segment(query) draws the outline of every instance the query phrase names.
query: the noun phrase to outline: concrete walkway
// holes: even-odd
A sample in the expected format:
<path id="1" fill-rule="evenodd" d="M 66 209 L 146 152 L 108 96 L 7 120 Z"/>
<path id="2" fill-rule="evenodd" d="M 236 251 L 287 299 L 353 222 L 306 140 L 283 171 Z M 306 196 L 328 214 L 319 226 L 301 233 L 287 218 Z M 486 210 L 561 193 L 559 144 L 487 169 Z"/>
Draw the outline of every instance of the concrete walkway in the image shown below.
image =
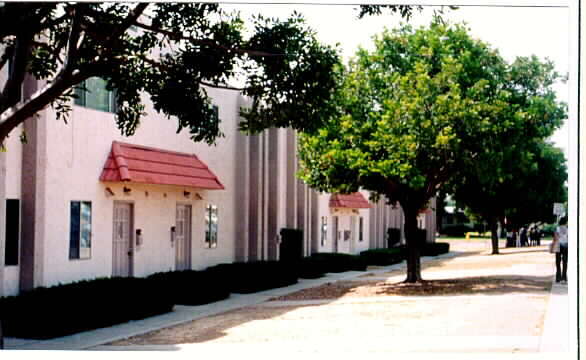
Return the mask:
<path id="1" fill-rule="evenodd" d="M 137 335 L 236 309 L 262 303 L 271 298 L 304 289 L 339 280 L 351 279 L 366 274 L 363 272 L 348 272 L 339 274 L 329 274 L 324 278 L 312 280 L 300 280 L 298 284 L 282 288 L 269 290 L 253 294 L 241 295 L 232 294 L 228 299 L 210 304 L 198 306 L 176 306 L 173 312 L 142 320 L 45 341 L 38 341 L 8 338 L 6 344 L 6 349 L 35 350 L 81 350 L 85 349 L 98 350 L 157 350 L 161 351 L 176 350 L 212 351 L 224 354 L 237 354 L 248 349 L 257 352 L 260 347 L 263 353 L 278 353 L 278 349 L 288 345 L 271 343 L 227 345 L 221 344 L 149 345 L 115 347 L 99 345 Z M 542 352 L 567 352 L 569 347 L 568 338 L 568 311 L 567 286 L 554 283 L 550 294 L 541 336 L 475 336 L 451 337 L 449 343 L 458 342 L 463 352 L 486 351 L 506 351 L 513 348 L 528 349 L 538 349 Z M 437 351 L 452 351 L 453 347 L 446 342 L 446 337 L 439 336 L 417 337 L 407 336 L 399 338 L 394 336 L 391 343 L 382 347 L 379 341 L 373 349 L 382 354 L 387 346 L 395 346 L 399 344 L 407 351 L 423 343 Z M 358 349 L 342 341 L 331 349 L 342 353 L 349 354 L 363 351 L 369 344 L 362 344 Z M 367 271 L 375 275 L 404 267 L 405 263 Z M 422 257 L 422 263 L 435 259 L 448 259 L 464 253 L 451 252 L 434 258 Z M 312 350 L 295 349 L 298 355 Z M 434 301 L 432 296 L 428 301 Z"/>

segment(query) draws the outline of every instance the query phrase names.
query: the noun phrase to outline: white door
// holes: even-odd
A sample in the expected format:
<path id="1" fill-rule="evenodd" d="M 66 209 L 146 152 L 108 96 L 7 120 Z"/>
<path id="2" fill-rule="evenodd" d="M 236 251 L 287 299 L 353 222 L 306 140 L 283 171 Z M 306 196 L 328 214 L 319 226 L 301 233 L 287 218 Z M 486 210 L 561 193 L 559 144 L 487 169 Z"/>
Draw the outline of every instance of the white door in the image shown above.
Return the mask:
<path id="1" fill-rule="evenodd" d="M 176 270 L 184 270 L 191 269 L 191 205 L 177 205 L 176 212 L 176 229 L 175 236 L 176 258 Z"/>
<path id="2" fill-rule="evenodd" d="M 132 203 L 114 202 L 113 227 L 113 242 L 112 265 L 112 276 L 128 277 L 133 275 L 132 266 L 133 247 L 132 244 Z"/>
<path id="3" fill-rule="evenodd" d="M 356 253 L 355 252 L 356 231 L 356 216 L 351 216 L 350 219 L 350 239 L 349 252 L 352 254 Z"/>

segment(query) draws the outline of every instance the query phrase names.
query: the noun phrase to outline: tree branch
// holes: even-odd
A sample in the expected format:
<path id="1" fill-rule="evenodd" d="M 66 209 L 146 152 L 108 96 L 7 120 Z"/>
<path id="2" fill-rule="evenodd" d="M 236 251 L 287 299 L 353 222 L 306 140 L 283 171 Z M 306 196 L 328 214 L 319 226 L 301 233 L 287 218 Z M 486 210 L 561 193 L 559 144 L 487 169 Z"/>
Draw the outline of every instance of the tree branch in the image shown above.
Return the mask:
<path id="1" fill-rule="evenodd" d="M 0 115 L 0 143 L 3 143 L 9 133 L 21 123 L 43 109 L 68 89 L 75 85 L 96 74 L 88 72 L 83 73 L 78 71 L 72 74 L 67 74 L 59 76 L 52 82 L 48 84 L 42 89 L 38 91 L 29 99 L 25 103 L 16 105 L 4 110 Z"/>
<path id="2" fill-rule="evenodd" d="M 129 14 L 124 20 L 116 29 L 116 30 L 109 35 L 109 40 L 114 41 L 119 40 L 120 36 L 128 30 L 128 28 L 137 22 L 139 17 L 140 17 L 149 5 L 149 3 L 139 3 L 135 8 L 131 10 Z"/>
<path id="3" fill-rule="evenodd" d="M 281 57 L 287 54 L 278 54 L 260 51 L 236 48 L 234 47 L 230 47 L 220 44 L 213 40 L 205 39 L 198 39 L 191 37 L 186 36 L 159 28 L 158 28 L 136 21 L 134 25 L 150 31 L 164 35 L 176 41 L 183 40 L 188 41 L 195 44 L 211 46 L 216 48 L 221 49 L 227 52 L 233 52 L 239 54 L 246 54 L 253 57 Z"/>
<path id="4" fill-rule="evenodd" d="M 2 112 L 19 101 L 20 90 L 26 73 L 26 68 L 28 64 L 34 35 L 25 31 L 18 34 L 16 38 L 15 43 L 13 62 L 14 66 L 13 66 L 0 96 L 0 112 Z"/>
<path id="5" fill-rule="evenodd" d="M 65 60 L 64 71 L 69 72 L 73 71 L 73 65 L 78 52 L 78 43 L 81 36 L 82 42 L 83 40 L 81 26 L 83 16 L 82 11 L 82 7 L 76 7 L 71 10 L 73 18 L 69 35 L 67 56 Z"/>

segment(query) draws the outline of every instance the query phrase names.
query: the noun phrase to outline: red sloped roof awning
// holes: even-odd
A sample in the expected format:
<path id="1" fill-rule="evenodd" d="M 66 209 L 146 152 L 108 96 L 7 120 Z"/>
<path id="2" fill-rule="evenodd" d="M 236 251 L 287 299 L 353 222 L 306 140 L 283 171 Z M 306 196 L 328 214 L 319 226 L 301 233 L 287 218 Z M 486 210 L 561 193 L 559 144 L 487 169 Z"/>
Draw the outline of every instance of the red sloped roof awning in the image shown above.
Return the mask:
<path id="1" fill-rule="evenodd" d="M 332 208 L 350 208 L 354 209 L 363 208 L 370 208 L 371 206 L 367 199 L 359 192 L 357 192 L 350 194 L 332 194 L 330 197 L 329 206 Z"/>
<path id="2" fill-rule="evenodd" d="M 206 165 L 193 154 L 176 152 L 114 141 L 111 150 L 100 177 L 100 181 L 111 182 L 129 182 L 149 184 L 186 186 L 204 189 L 225 189 L 215 174 L 210 171 Z"/>

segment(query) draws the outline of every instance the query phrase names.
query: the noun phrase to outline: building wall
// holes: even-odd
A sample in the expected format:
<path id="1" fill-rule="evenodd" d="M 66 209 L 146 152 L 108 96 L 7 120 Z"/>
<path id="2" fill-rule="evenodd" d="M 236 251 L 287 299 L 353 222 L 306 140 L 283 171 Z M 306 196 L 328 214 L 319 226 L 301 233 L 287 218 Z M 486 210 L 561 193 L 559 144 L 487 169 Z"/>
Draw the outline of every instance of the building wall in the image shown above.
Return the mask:
<path id="1" fill-rule="evenodd" d="M 154 272 L 174 269 L 174 251 L 170 246 L 170 228 L 175 222 L 175 209 L 178 202 L 192 204 L 192 267 L 198 269 L 222 262 L 231 262 L 235 260 L 237 215 L 241 215 L 241 209 L 234 204 L 234 199 L 241 195 L 238 191 L 240 177 L 235 166 L 237 153 L 236 138 L 240 136 L 236 132 L 239 96 L 236 92 L 209 90 L 210 94 L 218 107 L 221 120 L 221 130 L 226 137 L 218 139 L 216 146 L 193 142 L 185 132 L 177 135 L 175 121 L 166 119 L 147 106 L 146 115 L 135 135 L 127 138 L 122 136 L 116 128 L 113 114 L 74 105 L 67 124 L 54 120 L 55 116 L 50 109 L 46 110 L 47 128 L 43 133 L 46 140 L 46 148 L 38 156 L 43 159 L 45 172 L 40 180 L 46 185 L 38 193 L 48 205 L 45 210 L 39 207 L 37 215 L 43 217 L 42 230 L 36 235 L 43 240 L 42 264 L 43 272 L 41 276 L 37 275 L 35 286 L 53 284 L 110 275 L 112 270 L 112 224 L 114 199 L 134 202 L 134 229 L 142 229 L 144 242 L 136 252 L 134 260 L 135 276 L 144 276 Z M 183 195 L 184 190 L 195 193 L 194 189 L 178 187 L 126 184 L 132 190 L 130 196 L 123 195 L 120 184 L 109 184 L 100 182 L 99 177 L 114 140 L 195 154 L 216 174 L 226 189 L 211 191 L 198 191 L 204 200 L 186 199 Z M 86 260 L 69 260 L 69 208 L 71 200 L 92 201 L 92 257 Z M 218 247 L 214 249 L 204 249 L 204 207 L 209 202 L 219 207 L 219 220 Z M 110 187 L 116 196 L 107 196 L 105 187 Z"/>
<path id="2" fill-rule="evenodd" d="M 5 205 L 6 199 L 17 199 L 21 200 L 22 149 L 22 144 L 20 139 L 23 129 L 22 124 L 12 131 L 9 138 L 5 142 L 5 150 L 0 155 L 0 214 L 5 214 Z M 5 217 L 1 215 L 0 224 L 0 296 L 5 296 L 14 295 L 18 293 L 20 265 L 5 266 Z M 8 67 L 6 66 L 0 72 L 0 87 L 6 83 Z M 1 46 L 0 50 L 4 50 Z"/>
<path id="3" fill-rule="evenodd" d="M 21 200 L 21 185 L 22 163 L 22 146 L 19 136 L 22 132 L 23 126 L 18 126 L 12 133 L 6 143 L 6 152 L 3 154 L 5 166 L 5 179 L 0 180 L 0 184 L 5 185 L 5 199 L 17 199 Z M 4 268 L 3 280 L 4 296 L 14 295 L 18 293 L 20 277 L 20 265 L 15 265 L 9 266 L 7 264 Z M 4 266 L 4 253 L 2 253 L 1 260 Z M 5 225 L 2 222 L 2 230 L 4 233 Z M 1 196 L 0 200 L 5 201 Z M 0 289 L 0 296 L 3 294 Z"/>
<path id="4" fill-rule="evenodd" d="M 25 125 L 31 141 L 25 145 L 19 144 L 17 136 L 11 137 L 9 145 L 14 150 L 4 156 L 9 181 L 3 181 L 7 197 L 23 196 L 23 261 L 20 267 L 2 267 L 0 283 L 11 295 L 22 289 L 112 275 L 112 242 L 114 201 L 132 202 L 134 210 L 133 228 L 142 230 L 142 244 L 136 245 L 132 259 L 135 277 L 175 269 L 175 249 L 171 239 L 170 227 L 175 225 L 176 204 L 187 204 L 192 206 L 192 269 L 201 269 L 220 263 L 237 261 L 274 260 L 279 258 L 279 230 L 284 227 L 300 228 L 304 232 L 303 255 L 308 256 L 315 252 L 334 252 L 333 217 L 338 216 L 341 236 L 337 252 L 357 254 L 370 248 L 386 247 L 386 230 L 389 226 L 402 227 L 403 220 L 401 208 L 394 209 L 380 201 L 370 209 L 333 209 L 329 207 L 330 195 L 317 193 L 295 177 L 298 167 L 295 132 L 289 129 L 272 129 L 255 136 L 246 136 L 237 132 L 238 108 L 248 102 L 235 91 L 210 89 L 209 94 L 218 107 L 223 136 L 212 146 L 202 143 L 193 143 L 186 131 L 176 134 L 176 122 L 156 113 L 145 97 L 146 113 L 135 135 L 124 138 L 116 127 L 114 114 L 74 105 L 67 123 L 57 120 L 51 108 L 42 112 L 38 120 L 28 121 Z M 226 189 L 212 191 L 174 186 L 100 182 L 99 178 L 114 140 L 169 150 L 196 154 L 219 178 Z M 90 259 L 69 260 L 70 201 L 92 201 L 92 244 Z M 218 247 L 211 249 L 205 247 L 205 206 L 209 203 L 217 205 L 219 210 Z M 323 246 L 320 240 L 322 215 L 328 218 L 327 240 Z M 363 241 L 358 241 L 359 216 L 364 220 Z M 344 240 L 344 231 L 351 231 L 350 239 Z M 124 186 L 132 190 L 128 194 L 123 191 Z M 10 174 L 25 174 L 21 178 Z M 37 89 L 33 85 L 27 92 Z"/>

